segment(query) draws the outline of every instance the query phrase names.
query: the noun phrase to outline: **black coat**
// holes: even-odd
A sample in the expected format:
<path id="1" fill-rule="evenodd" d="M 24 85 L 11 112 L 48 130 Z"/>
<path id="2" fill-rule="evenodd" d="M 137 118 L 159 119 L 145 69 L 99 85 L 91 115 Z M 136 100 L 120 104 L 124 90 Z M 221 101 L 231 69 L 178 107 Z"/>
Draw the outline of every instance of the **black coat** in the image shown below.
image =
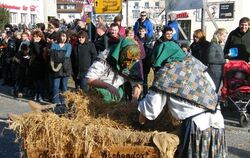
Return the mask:
<path id="1" fill-rule="evenodd" d="M 30 44 L 31 55 L 30 68 L 30 72 L 32 79 L 44 79 L 45 71 L 45 61 L 43 57 L 44 49 L 46 47 L 46 43 L 45 41 L 35 42 L 32 41 Z"/>
<path id="2" fill-rule="evenodd" d="M 245 33 L 241 33 L 239 28 L 237 28 L 231 32 L 228 37 L 224 48 L 224 53 L 226 56 L 229 52 L 229 49 L 232 48 L 238 48 L 238 56 L 232 59 L 242 60 L 249 61 L 250 61 L 250 29 Z"/>
<path id="3" fill-rule="evenodd" d="M 195 58 L 199 60 L 205 65 L 207 65 L 208 51 L 210 44 L 211 43 L 207 41 L 204 41 L 200 42 L 193 42 L 190 47 L 192 54 Z"/>
<path id="4" fill-rule="evenodd" d="M 83 44 L 77 43 L 74 49 L 73 48 L 72 61 L 73 71 L 74 75 L 78 78 L 81 78 L 85 76 L 89 68 L 95 59 L 97 55 L 97 52 L 95 46 L 92 42 L 87 42 Z"/>
<path id="5" fill-rule="evenodd" d="M 98 53 L 102 51 L 103 51 L 108 48 L 108 36 L 105 32 L 105 34 L 101 36 L 97 36 L 97 37 L 94 43 L 96 48 L 96 50 Z"/>

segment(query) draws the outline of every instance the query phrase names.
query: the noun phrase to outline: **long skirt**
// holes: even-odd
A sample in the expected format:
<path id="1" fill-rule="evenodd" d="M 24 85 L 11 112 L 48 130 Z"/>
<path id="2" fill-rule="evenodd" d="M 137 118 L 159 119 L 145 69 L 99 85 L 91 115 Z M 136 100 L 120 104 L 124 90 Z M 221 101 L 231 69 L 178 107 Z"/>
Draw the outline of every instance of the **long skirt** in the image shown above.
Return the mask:
<path id="1" fill-rule="evenodd" d="M 225 129 L 223 128 L 220 129 L 211 127 L 203 131 L 200 131 L 197 127 L 193 121 L 192 120 L 191 131 L 189 137 L 189 141 L 187 157 L 190 158 L 226 158 L 227 156 L 227 149 L 225 137 Z"/>

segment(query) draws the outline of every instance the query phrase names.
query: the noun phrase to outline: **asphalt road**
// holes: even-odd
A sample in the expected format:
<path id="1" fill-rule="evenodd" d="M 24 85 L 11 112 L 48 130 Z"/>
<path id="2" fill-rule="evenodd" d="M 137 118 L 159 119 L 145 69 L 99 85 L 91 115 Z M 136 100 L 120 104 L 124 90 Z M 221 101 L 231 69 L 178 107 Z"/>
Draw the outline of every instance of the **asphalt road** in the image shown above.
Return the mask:
<path id="1" fill-rule="evenodd" d="M 18 143 L 14 143 L 16 138 L 15 135 L 12 131 L 7 128 L 9 124 L 6 124 L 7 114 L 9 112 L 17 114 L 21 114 L 27 112 L 31 112 L 27 104 L 28 99 L 23 99 L 15 98 L 10 95 L 11 88 L 7 86 L 0 86 L 0 158 L 19 158 L 20 156 L 19 147 Z M 246 128 L 240 128 L 237 118 L 237 113 L 230 113 L 225 117 L 226 131 L 226 135 L 229 155 L 228 158 L 250 158 L 250 127 Z"/>

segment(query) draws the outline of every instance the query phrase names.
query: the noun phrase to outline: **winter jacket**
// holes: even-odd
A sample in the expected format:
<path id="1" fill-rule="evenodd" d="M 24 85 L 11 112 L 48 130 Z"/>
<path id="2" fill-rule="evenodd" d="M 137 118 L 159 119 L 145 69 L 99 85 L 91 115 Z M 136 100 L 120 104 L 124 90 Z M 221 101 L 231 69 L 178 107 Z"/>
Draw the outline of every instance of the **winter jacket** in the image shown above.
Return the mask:
<path id="1" fill-rule="evenodd" d="M 70 77 L 68 76 L 72 75 L 72 68 L 70 56 L 71 54 L 71 44 L 67 43 L 62 47 L 60 47 L 58 43 L 53 43 L 51 47 L 50 61 L 54 63 L 55 67 L 56 67 L 60 64 L 62 64 L 62 66 L 60 70 L 56 72 L 53 71 L 52 73 L 53 77 L 57 78 L 58 77 Z"/>
<path id="2" fill-rule="evenodd" d="M 222 49 L 221 45 L 217 44 L 213 42 L 211 42 L 211 43 L 208 50 L 207 61 L 208 64 L 219 65 L 223 65 L 225 62 L 224 54 Z"/>
<path id="3" fill-rule="evenodd" d="M 139 30 L 139 27 L 143 25 L 146 27 L 147 34 L 151 39 L 153 36 L 153 26 L 151 22 L 147 17 L 144 22 L 141 22 L 141 18 L 140 18 L 135 22 L 134 29 L 134 33 L 137 34 L 138 34 Z"/>
<path id="4" fill-rule="evenodd" d="M 231 59 L 241 60 L 250 61 L 250 29 L 245 33 L 241 33 L 239 27 L 238 27 L 230 33 L 227 39 L 224 49 L 224 53 L 226 56 L 229 52 L 229 49 L 232 48 L 238 48 L 238 56 Z"/>
<path id="5" fill-rule="evenodd" d="M 169 24 L 167 25 L 173 29 L 173 38 L 174 40 L 178 40 L 179 38 L 179 34 L 178 21 L 176 20 L 172 20 L 174 21 L 170 21 L 167 23 Z"/>
<path id="6" fill-rule="evenodd" d="M 101 36 L 97 36 L 97 37 L 94 43 L 96 48 L 96 50 L 98 53 L 102 51 L 103 51 L 108 48 L 108 37 L 106 33 L 105 34 Z"/>
<path id="7" fill-rule="evenodd" d="M 86 42 L 82 44 L 78 43 L 77 43 L 73 51 L 73 56 L 72 61 L 73 71 L 75 76 L 80 79 L 81 78 L 85 76 L 89 68 L 95 59 L 97 55 L 97 52 L 93 43 L 91 42 Z"/>
<path id="8" fill-rule="evenodd" d="M 203 41 L 201 42 L 193 42 L 190 47 L 192 54 L 195 58 L 199 60 L 205 65 L 207 65 L 208 47 L 209 49 L 210 44 L 211 43 L 207 41 Z"/>
<path id="9" fill-rule="evenodd" d="M 225 61 L 224 54 L 221 45 L 217 44 L 218 43 L 211 42 L 208 52 L 207 61 L 208 66 L 208 70 L 207 70 L 209 74 L 213 80 L 215 84 L 216 88 L 216 92 L 218 92 L 220 87 L 220 84 L 222 79 L 223 69 Z"/>
<path id="10" fill-rule="evenodd" d="M 43 57 L 44 49 L 46 46 L 46 42 L 44 41 L 36 42 L 32 41 L 30 44 L 31 55 L 30 66 L 31 77 L 34 79 L 43 79 L 45 72 L 45 68 L 44 70 L 45 64 L 45 59 Z"/>

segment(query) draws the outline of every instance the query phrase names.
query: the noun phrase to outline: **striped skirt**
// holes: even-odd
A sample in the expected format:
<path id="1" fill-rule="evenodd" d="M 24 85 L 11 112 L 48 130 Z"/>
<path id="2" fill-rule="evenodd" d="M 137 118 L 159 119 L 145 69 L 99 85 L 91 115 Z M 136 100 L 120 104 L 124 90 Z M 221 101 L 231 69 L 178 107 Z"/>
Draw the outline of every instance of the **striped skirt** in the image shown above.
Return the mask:
<path id="1" fill-rule="evenodd" d="M 192 120 L 191 131 L 189 137 L 189 143 L 188 148 L 187 158 L 226 158 L 227 156 L 227 149 L 225 137 L 225 129 L 219 129 L 211 127 L 203 131 L 200 131 L 197 127 L 193 121 Z"/>

